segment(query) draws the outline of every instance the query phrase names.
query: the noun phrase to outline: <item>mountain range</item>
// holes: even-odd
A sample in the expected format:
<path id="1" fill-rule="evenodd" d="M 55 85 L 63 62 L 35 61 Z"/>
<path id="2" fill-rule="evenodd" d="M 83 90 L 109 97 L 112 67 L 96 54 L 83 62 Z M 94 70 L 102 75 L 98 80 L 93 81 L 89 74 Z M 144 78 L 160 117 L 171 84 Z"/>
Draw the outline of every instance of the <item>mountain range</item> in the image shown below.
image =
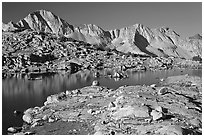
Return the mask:
<path id="1" fill-rule="evenodd" d="M 115 49 L 122 52 L 127 53 L 131 53 L 139 55 L 152 56 L 175 57 L 190 59 L 194 57 L 198 57 L 202 58 L 202 37 L 199 33 L 191 37 L 183 39 L 180 35 L 173 30 L 167 27 L 164 27 L 153 29 L 150 28 L 141 24 L 137 24 L 119 29 L 109 30 L 105 30 L 98 26 L 93 24 L 86 24 L 77 26 L 70 24 L 56 15 L 49 11 L 43 10 L 37 10 L 27 16 L 16 23 L 10 22 L 7 24 L 2 23 L 2 31 L 8 31 L 17 32 L 29 29 L 31 30 L 44 32 L 51 33 L 58 35 L 72 38 L 76 40 L 83 41 L 95 45 L 99 45 L 105 48 Z"/>

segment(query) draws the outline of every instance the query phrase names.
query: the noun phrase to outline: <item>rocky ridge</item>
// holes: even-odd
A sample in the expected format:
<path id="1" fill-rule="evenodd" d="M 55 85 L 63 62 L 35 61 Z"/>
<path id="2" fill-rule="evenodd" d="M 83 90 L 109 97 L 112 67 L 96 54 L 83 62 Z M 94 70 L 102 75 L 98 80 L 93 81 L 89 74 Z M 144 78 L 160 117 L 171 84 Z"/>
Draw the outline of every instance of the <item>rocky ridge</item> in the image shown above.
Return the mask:
<path id="1" fill-rule="evenodd" d="M 184 49 L 192 50 L 191 54 L 193 58 L 191 60 L 183 59 L 179 54 L 187 55 L 185 50 L 181 49 L 177 51 L 179 49 L 176 45 L 179 39 L 179 35 L 167 28 L 153 30 L 146 27 L 144 25 L 138 24 L 118 30 L 109 31 L 105 31 L 101 28 L 92 24 L 77 26 L 70 25 L 63 20 L 52 13 L 44 10 L 40 10 L 28 15 L 27 17 L 16 23 L 3 24 L 2 41 L 2 65 L 3 79 L 12 73 L 25 73 L 34 72 L 38 73 L 47 72 L 56 72 L 62 70 L 72 73 L 82 70 L 87 69 L 95 71 L 105 69 L 112 69 L 113 72 L 121 76 L 125 76 L 126 71 L 141 71 L 161 69 L 182 68 L 190 67 L 191 68 L 201 68 L 201 63 L 202 59 L 200 58 L 202 37 L 198 35 L 179 42 L 181 43 L 186 43 L 182 41 L 189 41 L 191 42 L 185 45 L 190 47 Z M 154 49 L 159 48 L 168 48 L 162 50 L 163 53 L 157 56 L 153 53 Z M 164 44 L 158 43 L 156 39 L 160 39 Z M 191 48 L 193 44 L 198 46 L 193 48 Z M 146 49 L 153 49 L 151 53 Z M 174 47 L 174 51 L 168 51 Z M 174 38 L 169 38 L 174 36 Z"/>
<path id="2" fill-rule="evenodd" d="M 14 23 L 4 24 L 2 26 L 4 31 L 21 31 L 27 29 L 32 29 L 32 30 L 45 32 L 54 33 L 58 35 L 63 35 L 70 38 L 77 40 L 86 42 L 90 44 L 101 45 L 99 46 L 113 48 L 119 51 L 126 53 L 130 52 L 135 54 L 152 56 L 175 57 L 183 58 L 187 59 L 191 59 L 196 56 L 201 57 L 201 52 L 202 36 L 184 39 L 183 39 L 174 31 L 167 27 L 164 27 L 156 29 L 151 29 L 141 24 L 135 24 L 135 25 L 119 29 L 112 30 L 106 31 L 101 28 L 97 26 L 92 24 L 84 25 L 77 26 L 71 25 L 59 17 L 53 14 L 52 12 L 43 10 L 33 12 L 26 17 L 15 24 Z"/>

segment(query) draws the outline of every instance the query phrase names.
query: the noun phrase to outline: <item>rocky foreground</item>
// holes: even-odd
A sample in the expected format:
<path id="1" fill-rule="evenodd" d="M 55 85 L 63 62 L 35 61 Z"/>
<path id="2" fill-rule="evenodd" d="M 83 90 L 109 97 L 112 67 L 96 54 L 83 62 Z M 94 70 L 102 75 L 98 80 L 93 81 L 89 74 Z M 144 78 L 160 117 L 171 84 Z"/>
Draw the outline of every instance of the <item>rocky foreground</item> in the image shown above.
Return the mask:
<path id="1" fill-rule="evenodd" d="M 157 135 L 198 135 L 202 134 L 202 83 L 200 77 L 194 77 L 186 75 L 177 76 L 169 77 L 163 81 L 160 85 L 142 86 L 141 85 L 135 86 L 122 86 L 115 90 L 99 86 L 97 82 L 93 82 L 93 86 L 85 87 L 81 89 L 77 89 L 72 91 L 68 91 L 47 97 L 47 100 L 42 107 L 29 108 L 25 111 L 23 116 L 24 124 L 22 128 L 13 129 L 18 135 L 31 134 L 50 134 L 54 135 L 59 134 L 67 134 L 88 135 L 92 134 L 99 135 Z"/>

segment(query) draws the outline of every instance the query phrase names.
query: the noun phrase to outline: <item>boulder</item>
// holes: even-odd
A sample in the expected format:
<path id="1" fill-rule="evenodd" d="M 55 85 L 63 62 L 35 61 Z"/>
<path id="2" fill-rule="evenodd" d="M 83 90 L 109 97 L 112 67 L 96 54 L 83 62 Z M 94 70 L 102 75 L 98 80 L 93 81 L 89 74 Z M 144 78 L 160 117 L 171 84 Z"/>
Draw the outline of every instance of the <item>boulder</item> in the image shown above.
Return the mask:
<path id="1" fill-rule="evenodd" d="M 74 90 L 70 93 L 75 94 L 80 94 L 82 92 L 78 89 Z"/>
<path id="2" fill-rule="evenodd" d="M 23 121 L 29 124 L 31 124 L 33 120 L 33 116 L 30 114 L 24 114 L 23 117 Z"/>
<path id="3" fill-rule="evenodd" d="M 162 118 L 163 118 L 163 113 L 155 110 L 151 110 L 153 111 L 149 114 L 153 117 L 153 120 L 158 120 Z"/>
<path id="4" fill-rule="evenodd" d="M 9 127 L 7 130 L 7 131 L 12 133 L 16 133 L 18 131 L 13 127 Z"/>
<path id="5" fill-rule="evenodd" d="M 65 92 L 66 95 L 70 95 L 71 93 L 71 91 L 67 90 Z"/>
<path id="6" fill-rule="evenodd" d="M 18 115 L 22 113 L 21 111 L 15 110 L 14 113 L 14 115 Z"/>
<path id="7" fill-rule="evenodd" d="M 156 87 L 156 84 L 152 84 L 152 85 L 149 86 L 153 88 Z"/>
<path id="8" fill-rule="evenodd" d="M 58 95 L 50 95 L 52 96 L 48 96 L 47 99 L 47 101 L 43 104 L 45 105 L 53 103 L 59 102 L 58 97 Z"/>
<path id="9" fill-rule="evenodd" d="M 55 120 L 51 118 L 49 118 L 48 121 L 50 123 L 54 122 Z"/>
<path id="10" fill-rule="evenodd" d="M 46 121 L 48 118 L 47 114 L 46 116 L 45 114 L 42 118 L 42 120 Z"/>
<path id="11" fill-rule="evenodd" d="M 169 91 L 167 87 L 161 87 L 163 88 L 159 89 L 158 93 L 157 91 L 158 95 L 163 95 L 167 93 L 169 92 L 167 91 Z"/>
<path id="12" fill-rule="evenodd" d="M 95 80 L 92 82 L 92 86 L 99 86 L 99 81 Z"/>

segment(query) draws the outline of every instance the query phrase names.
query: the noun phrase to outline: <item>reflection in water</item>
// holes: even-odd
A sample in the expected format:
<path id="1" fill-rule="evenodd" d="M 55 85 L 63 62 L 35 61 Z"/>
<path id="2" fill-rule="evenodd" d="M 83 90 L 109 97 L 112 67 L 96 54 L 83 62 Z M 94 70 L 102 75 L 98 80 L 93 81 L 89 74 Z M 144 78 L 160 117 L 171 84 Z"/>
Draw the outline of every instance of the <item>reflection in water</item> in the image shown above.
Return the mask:
<path id="1" fill-rule="evenodd" d="M 91 83 L 92 78 L 93 78 L 90 71 L 85 71 L 87 72 L 73 74 L 71 75 L 65 76 L 67 75 L 55 75 L 43 78 L 42 80 L 31 80 L 12 78 L 3 80 L 2 82 L 3 86 L 3 96 L 6 97 L 13 97 L 21 94 L 27 97 L 38 97 L 43 96 L 43 92 L 48 92 L 57 93 L 61 91 L 62 93 L 62 89 L 65 90 L 65 88 L 70 89 L 70 90 L 73 89 L 84 86 L 82 85 L 86 83 Z"/>
<path id="2" fill-rule="evenodd" d="M 3 118 L 2 116 L 3 123 L 2 128 L 3 126 L 3 134 L 7 133 L 6 131 L 8 127 L 13 126 L 22 126 L 22 117 L 13 117 L 13 111 L 16 110 L 24 111 L 26 109 L 30 107 L 38 106 L 42 106 L 48 96 L 54 94 L 68 90 L 71 90 L 91 85 L 92 81 L 96 79 L 99 81 L 101 86 L 105 86 L 111 88 L 117 88 L 123 85 L 138 85 L 138 84 L 142 85 L 144 84 L 149 85 L 154 83 L 158 83 L 160 78 L 163 78 L 174 75 L 185 74 L 200 76 L 201 78 L 201 70 L 183 70 L 171 70 L 151 72 L 140 72 L 130 73 L 128 78 L 122 80 L 116 81 L 112 79 L 105 77 L 94 78 L 92 72 L 88 71 L 79 72 L 71 75 L 65 74 L 67 73 L 55 74 L 43 75 L 41 80 L 28 80 L 28 76 L 24 75 L 18 75 L 18 77 L 7 78 L 2 80 L 2 99 L 3 103 L 2 104 L 3 108 L 2 110 Z M 101 72 L 105 74 L 109 72 Z"/>

